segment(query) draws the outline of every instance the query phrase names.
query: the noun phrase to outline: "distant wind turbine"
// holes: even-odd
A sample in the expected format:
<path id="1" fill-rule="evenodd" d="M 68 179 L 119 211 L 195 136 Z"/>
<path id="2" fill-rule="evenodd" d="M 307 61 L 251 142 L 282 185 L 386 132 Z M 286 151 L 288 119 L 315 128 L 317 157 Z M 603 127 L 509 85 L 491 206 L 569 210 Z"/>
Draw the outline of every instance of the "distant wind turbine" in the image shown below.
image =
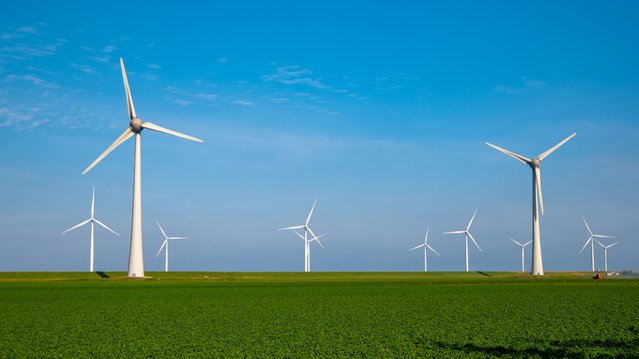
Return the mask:
<path id="1" fill-rule="evenodd" d="M 483 251 L 475 240 L 472 235 L 469 231 L 475 217 L 477 211 L 476 209 L 468 224 L 465 230 L 451 231 L 445 232 L 442 234 L 464 234 L 465 240 L 465 256 L 466 264 L 465 271 L 467 272 L 469 271 L 468 242 L 468 238 L 470 238 L 480 251 L 483 252 Z"/>
<path id="2" fill-rule="evenodd" d="M 532 269 L 531 273 L 534 275 L 544 275 L 541 248 L 538 209 L 540 206 L 542 216 L 544 212 L 544 208 L 542 192 L 540 168 L 541 161 L 577 134 L 575 132 L 555 146 L 544 152 L 532 160 L 520 155 L 487 142 L 487 145 L 514 158 L 524 164 L 528 165 L 532 169 L 533 205 L 533 246 Z"/>
<path id="3" fill-rule="evenodd" d="M 521 247 L 521 271 L 523 272 L 525 271 L 524 262 L 524 251 L 525 247 L 531 243 L 533 242 L 531 241 L 529 241 L 524 244 L 522 244 L 512 238 L 509 237 L 509 239 Z"/>
<path id="4" fill-rule="evenodd" d="M 428 236 L 429 228 L 427 225 L 426 235 L 425 233 L 424 243 L 414 247 L 409 250 L 411 251 L 420 248 L 424 247 L 424 272 L 427 272 L 427 250 L 429 249 L 433 252 L 439 256 L 439 253 L 432 248 L 428 243 Z"/>
<path id="5" fill-rule="evenodd" d="M 590 242 L 591 246 L 591 269 L 594 273 L 595 269 L 595 265 L 594 246 L 594 239 L 597 238 L 614 238 L 613 236 L 609 236 L 597 234 L 593 234 L 593 233 L 590 228 L 584 217 L 582 215 L 582 219 L 590 235 L 588 239 L 585 243 L 580 252 L 580 255 L 586 247 Z"/>
<path id="6" fill-rule="evenodd" d="M 604 245 L 599 241 L 595 239 L 595 240 L 604 250 L 604 270 L 607 274 L 608 273 L 607 264 L 607 250 L 612 247 L 619 243 L 620 242 L 616 242 L 607 246 Z"/>
<path id="7" fill-rule="evenodd" d="M 144 121 L 136 115 L 124 65 L 122 58 L 120 58 L 120 62 L 126 97 L 128 112 L 130 120 L 128 128 L 122 133 L 118 139 L 114 142 L 90 165 L 84 170 L 83 174 L 88 172 L 112 151 L 131 137 L 135 135 L 134 165 L 133 188 L 132 219 L 128 274 L 129 277 L 144 277 L 144 269 L 142 243 L 141 180 L 141 132 L 145 129 L 160 132 L 198 142 L 204 142 L 197 138 L 164 128 L 149 122 Z"/>
<path id="8" fill-rule="evenodd" d="M 305 253 L 304 255 L 305 263 L 304 272 L 310 272 L 310 242 L 316 241 L 323 247 L 319 239 L 326 234 L 323 234 L 317 237 L 309 226 L 310 220 L 314 211 L 315 206 L 317 201 L 315 200 L 313 205 L 307 217 L 305 224 L 302 225 L 289 227 L 278 229 L 278 231 L 289 230 L 293 230 L 294 233 L 304 240 L 305 246 Z M 303 229 L 304 233 L 303 235 L 295 231 L 297 229 Z M 312 234 L 312 238 L 310 240 L 308 234 Z"/>
<path id="9" fill-rule="evenodd" d="M 188 239 L 188 237 L 171 237 L 167 236 L 165 232 L 157 220 L 156 219 L 156 223 L 158 226 L 165 239 L 156 256 L 156 258 L 158 257 L 162 250 L 163 249 L 165 249 L 165 272 L 168 272 L 168 268 L 169 246 L 169 240 L 181 240 Z"/>
<path id="10" fill-rule="evenodd" d="M 114 231 L 94 217 L 95 201 L 95 185 L 93 188 L 91 210 L 91 217 L 88 219 L 72 227 L 61 233 L 63 235 L 68 232 L 89 223 L 91 224 L 90 245 L 90 272 L 94 272 L 94 222 L 111 232 L 119 236 L 119 234 Z"/>

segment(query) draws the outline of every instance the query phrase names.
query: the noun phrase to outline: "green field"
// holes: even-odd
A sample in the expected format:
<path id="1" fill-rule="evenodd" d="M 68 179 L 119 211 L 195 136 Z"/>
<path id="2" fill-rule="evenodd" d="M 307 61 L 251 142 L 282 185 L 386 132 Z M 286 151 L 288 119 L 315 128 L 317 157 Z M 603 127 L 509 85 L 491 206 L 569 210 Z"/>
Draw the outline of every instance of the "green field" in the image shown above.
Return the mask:
<path id="1" fill-rule="evenodd" d="M 108 279 L 93 273 L 0 273 L 0 357 L 264 357 L 483 357 L 639 357 L 639 280 L 610 278 L 595 281 L 586 273 L 552 273 L 541 279 L 510 273 L 192 273 L 171 273 L 146 273 L 154 278 L 143 280 L 125 279 L 125 273 L 107 273 Z"/>

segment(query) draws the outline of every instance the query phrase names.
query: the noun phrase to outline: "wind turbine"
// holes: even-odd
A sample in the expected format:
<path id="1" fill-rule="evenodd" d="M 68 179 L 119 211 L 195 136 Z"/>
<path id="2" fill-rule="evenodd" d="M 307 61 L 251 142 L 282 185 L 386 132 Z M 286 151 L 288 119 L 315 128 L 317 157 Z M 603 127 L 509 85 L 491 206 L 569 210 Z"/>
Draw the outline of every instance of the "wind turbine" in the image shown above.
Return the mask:
<path id="1" fill-rule="evenodd" d="M 128 113 L 130 120 L 128 128 L 89 166 L 84 170 L 83 175 L 89 171 L 117 147 L 133 136 L 135 135 L 134 166 L 133 187 L 132 219 L 128 274 L 129 277 L 144 277 L 144 269 L 142 243 L 142 235 L 141 190 L 141 132 L 145 129 L 160 132 L 198 142 L 204 142 L 200 139 L 167 129 L 149 122 L 144 121 L 136 115 L 122 58 L 120 58 L 120 62 L 126 97 Z"/>
<path id="2" fill-rule="evenodd" d="M 165 239 L 156 256 L 156 258 L 158 257 L 164 247 L 165 249 L 165 272 L 168 272 L 169 240 L 179 240 L 188 239 L 188 237 L 171 237 L 167 236 L 165 232 L 157 220 L 156 219 L 156 223 L 165 238 Z"/>
<path id="3" fill-rule="evenodd" d="M 465 255 L 466 265 L 465 269 L 467 273 L 469 271 L 468 248 L 468 238 L 470 238 L 480 251 L 483 252 L 483 251 L 479 246 L 469 231 L 475 217 L 477 211 L 476 209 L 468 224 L 465 230 L 451 231 L 445 232 L 442 234 L 464 234 L 465 238 Z"/>
<path id="4" fill-rule="evenodd" d="M 608 248 L 612 247 L 619 243 L 620 242 L 616 242 L 607 246 L 603 245 L 602 243 L 595 239 L 595 240 L 604 250 L 604 270 L 607 274 L 608 273 L 607 266 L 607 252 Z"/>
<path id="5" fill-rule="evenodd" d="M 427 250 L 429 249 L 439 256 L 439 253 L 432 248 L 428 243 L 428 236 L 429 228 L 427 225 L 426 235 L 425 233 L 424 243 L 414 247 L 409 250 L 411 251 L 420 248 L 424 247 L 424 272 L 427 272 Z"/>
<path id="6" fill-rule="evenodd" d="M 521 267 L 521 271 L 523 272 L 525 271 L 524 262 L 524 251 L 525 247 L 531 243 L 533 242 L 531 241 L 529 241 L 524 244 L 522 244 L 512 238 L 509 237 L 509 239 L 519 246 L 521 247 L 521 263 L 522 261 Z"/>
<path id="7" fill-rule="evenodd" d="M 591 246 L 591 269 L 594 273 L 595 269 L 594 244 L 594 239 L 597 238 L 614 238 L 613 236 L 609 236 L 597 234 L 593 234 L 591 230 L 584 217 L 582 215 L 582 219 L 590 235 L 588 239 L 585 243 L 580 252 L 580 254 L 582 253 L 585 248 L 590 242 Z"/>
<path id="8" fill-rule="evenodd" d="M 292 230 L 299 236 L 304 239 L 305 247 L 305 256 L 304 254 L 305 261 L 305 265 L 304 272 L 310 272 L 310 241 L 316 240 L 321 246 L 321 242 L 317 239 L 325 235 L 318 236 L 317 237 L 309 226 L 309 223 L 315 208 L 317 200 L 315 200 L 313 205 L 307 217 L 305 224 L 302 225 L 289 227 L 278 229 L 278 231 L 287 230 Z M 303 228 L 304 232 L 303 236 L 299 233 L 294 230 Z M 308 237 L 308 232 L 313 236 L 310 240 Z"/>
<path id="9" fill-rule="evenodd" d="M 532 170 L 533 204 L 533 246 L 532 269 L 531 273 L 534 275 L 544 275 L 543 268 L 540 235 L 538 212 L 538 208 L 541 207 L 541 213 L 543 216 L 544 210 L 541 181 L 540 167 L 541 161 L 577 134 L 573 133 L 555 146 L 544 152 L 532 160 L 510 151 L 486 142 L 487 145 L 514 158 L 524 164 L 528 165 Z"/>
<path id="10" fill-rule="evenodd" d="M 95 196 L 95 186 L 93 186 L 92 200 L 91 209 L 91 217 L 88 219 L 72 227 L 61 233 L 63 235 L 68 232 L 89 223 L 91 224 L 90 247 L 90 272 L 94 272 L 94 222 L 106 229 L 115 234 L 119 236 L 119 234 L 114 231 L 94 217 L 95 201 L 94 202 Z"/>

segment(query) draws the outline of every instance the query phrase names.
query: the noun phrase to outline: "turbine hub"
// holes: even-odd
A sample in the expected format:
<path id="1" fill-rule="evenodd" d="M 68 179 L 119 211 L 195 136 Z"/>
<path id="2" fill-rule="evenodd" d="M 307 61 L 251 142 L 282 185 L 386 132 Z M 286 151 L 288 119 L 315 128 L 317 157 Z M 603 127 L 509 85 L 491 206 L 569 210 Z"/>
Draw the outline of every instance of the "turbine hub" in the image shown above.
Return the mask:
<path id="1" fill-rule="evenodd" d="M 133 118 L 130 122 L 130 126 L 131 130 L 135 133 L 139 133 L 141 132 L 143 128 L 142 127 L 143 121 L 139 118 L 135 117 L 137 118 Z"/>
<path id="2" fill-rule="evenodd" d="M 540 166 L 540 160 L 537 158 L 536 158 L 531 161 L 531 167 L 535 168 L 539 168 Z"/>

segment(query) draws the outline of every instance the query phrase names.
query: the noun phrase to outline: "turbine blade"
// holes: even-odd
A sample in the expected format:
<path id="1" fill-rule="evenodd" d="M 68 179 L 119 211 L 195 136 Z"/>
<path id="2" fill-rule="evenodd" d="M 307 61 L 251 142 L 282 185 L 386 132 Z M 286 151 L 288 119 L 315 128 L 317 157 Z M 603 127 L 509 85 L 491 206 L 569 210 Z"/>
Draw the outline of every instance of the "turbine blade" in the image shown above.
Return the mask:
<path id="1" fill-rule="evenodd" d="M 512 238 L 509 237 L 509 239 L 515 243 L 520 246 L 525 246 L 523 245 L 517 241 Z"/>
<path id="2" fill-rule="evenodd" d="M 165 239 L 168 238 L 168 237 L 161 226 L 157 220 L 155 220 L 161 232 L 165 238 Z"/>
<path id="3" fill-rule="evenodd" d="M 278 229 L 278 231 L 287 230 L 302 229 L 306 227 L 303 225 L 299 226 L 297 226 L 282 228 Z"/>
<path id="4" fill-rule="evenodd" d="M 129 85 L 125 69 L 124 63 L 122 58 L 120 58 L 120 62 L 123 79 L 125 89 L 127 105 L 129 117 L 130 119 L 134 119 L 136 116 L 132 98 L 129 87 Z"/>
<path id="5" fill-rule="evenodd" d="M 583 247 L 581 248 L 580 253 L 580 255 L 593 238 L 592 235 L 585 243 Z"/>
<path id="6" fill-rule="evenodd" d="M 94 216 L 94 206 L 95 208 L 94 204 L 95 192 L 95 186 L 93 186 L 92 198 L 91 211 L 91 218 L 95 217 Z"/>
<path id="7" fill-rule="evenodd" d="M 297 235 L 303 240 L 305 239 L 304 236 L 297 232 L 298 231 L 293 230 L 293 234 L 294 233 Z"/>
<path id="8" fill-rule="evenodd" d="M 615 243 L 608 245 L 607 248 L 613 247 L 614 246 L 620 243 L 621 242 L 615 242 Z"/>
<path id="9" fill-rule="evenodd" d="M 92 219 L 88 219 L 72 227 L 61 233 L 61 235 L 62 235 L 72 230 L 82 226 L 90 222 L 91 220 Z"/>
<path id="10" fill-rule="evenodd" d="M 467 232 L 463 230 L 458 230 L 460 231 L 453 231 L 443 232 L 443 234 L 463 234 Z"/>
<path id="11" fill-rule="evenodd" d="M 306 222 L 305 223 L 307 227 L 309 223 L 315 207 L 316 205 L 317 200 L 315 200 L 313 205 L 311 209 L 307 218 Z"/>
<path id="12" fill-rule="evenodd" d="M 94 218 L 94 221 L 98 224 L 104 228 L 117 235 L 120 236 L 120 235 L 101 222 L 98 220 Z"/>
<path id="13" fill-rule="evenodd" d="M 482 253 L 483 251 L 475 240 L 471 233 L 469 232 L 467 232 L 468 235 L 473 242 Z"/>
<path id="14" fill-rule="evenodd" d="M 525 164 L 529 165 L 531 162 L 531 160 L 525 157 L 510 151 L 497 146 L 490 143 L 486 142 L 487 145 L 499 151 L 508 155 Z"/>
<path id="15" fill-rule="evenodd" d="M 172 240 L 184 240 L 189 238 L 187 237 L 167 237 L 167 239 Z"/>
<path id="16" fill-rule="evenodd" d="M 595 239 L 595 242 L 605 249 L 606 248 L 608 248 L 604 245 L 599 241 Z"/>
<path id="17" fill-rule="evenodd" d="M 156 255 L 156 259 L 158 257 L 162 250 L 168 242 L 168 238 L 167 240 L 166 238 Z"/>
<path id="18" fill-rule="evenodd" d="M 141 125 L 142 128 L 148 129 L 159 132 L 164 133 L 189 140 L 202 143 L 204 141 L 203 140 L 175 131 L 167 129 L 149 122 L 143 122 Z"/>
<path id="19" fill-rule="evenodd" d="M 537 194 L 539 202 L 541 213 L 543 216 L 544 212 L 544 207 L 542 190 L 541 177 L 540 171 L 539 167 L 535 167 L 536 179 Z"/>
<path id="20" fill-rule="evenodd" d="M 317 241 L 319 245 L 323 248 L 325 247 L 323 245 L 319 239 L 320 238 L 326 235 L 326 233 L 325 233 L 323 234 L 322 234 L 318 236 L 313 238 L 311 241 Z"/>
<path id="21" fill-rule="evenodd" d="M 601 235 L 597 234 L 593 234 L 593 237 L 600 238 L 616 238 L 613 236 Z"/>
<path id="22" fill-rule="evenodd" d="M 583 216 L 582 215 L 582 219 L 590 235 L 592 236 L 593 234 L 587 222 Z"/>
<path id="23" fill-rule="evenodd" d="M 408 250 L 410 251 L 427 246 L 427 244 L 423 243 L 425 244 L 421 244 L 410 249 Z"/>
<path id="24" fill-rule="evenodd" d="M 134 133 L 129 127 L 120 135 L 121 136 L 109 146 L 91 165 L 86 168 L 82 174 L 86 173 L 90 170 L 112 151 L 121 144 L 130 138 Z"/>
<path id="25" fill-rule="evenodd" d="M 318 238 L 317 237 L 310 227 L 306 226 L 306 228 L 314 238 Z"/>
<path id="26" fill-rule="evenodd" d="M 532 243 L 532 240 L 527 242 L 523 245 L 524 247 Z"/>
<path id="27" fill-rule="evenodd" d="M 428 225 L 426 231 L 424 242 L 425 243 L 427 243 L 428 239 L 429 227 Z"/>
<path id="28" fill-rule="evenodd" d="M 557 149 L 565 143 L 574 137 L 577 133 L 573 133 L 573 134 L 569 136 L 565 139 L 559 143 L 548 150 L 541 154 L 537 157 L 539 161 L 541 161 Z"/>
<path id="29" fill-rule="evenodd" d="M 469 222 L 468 227 L 467 225 L 466 231 L 469 231 L 474 219 L 477 212 L 477 210 L 475 210 L 475 211 Z"/>
<path id="30" fill-rule="evenodd" d="M 439 256 L 441 255 L 436 251 L 429 245 L 426 244 L 427 248 L 429 249 Z"/>

